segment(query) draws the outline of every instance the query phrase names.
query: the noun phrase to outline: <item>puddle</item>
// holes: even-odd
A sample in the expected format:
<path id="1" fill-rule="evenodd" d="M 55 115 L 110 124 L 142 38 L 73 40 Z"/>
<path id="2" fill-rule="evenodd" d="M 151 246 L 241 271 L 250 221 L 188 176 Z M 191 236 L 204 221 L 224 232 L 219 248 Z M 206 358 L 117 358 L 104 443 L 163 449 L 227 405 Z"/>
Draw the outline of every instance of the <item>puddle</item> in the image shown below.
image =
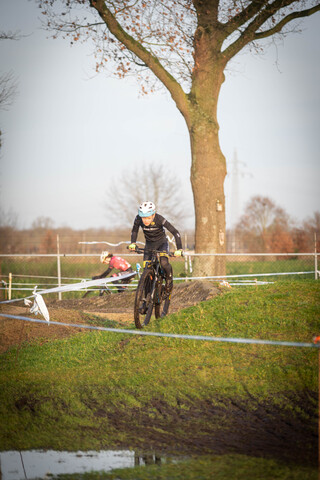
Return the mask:
<path id="1" fill-rule="evenodd" d="M 118 468 L 124 468 L 156 463 L 161 465 L 161 458 L 155 455 L 141 456 L 137 455 L 134 451 L 105 451 L 69 452 L 49 450 L 45 451 L 41 450 L 32 450 L 30 451 L 12 451 L 0 452 L 0 478 L 3 480 L 18 480 L 49 479 L 50 475 L 83 473 L 91 471 L 108 471 Z"/>

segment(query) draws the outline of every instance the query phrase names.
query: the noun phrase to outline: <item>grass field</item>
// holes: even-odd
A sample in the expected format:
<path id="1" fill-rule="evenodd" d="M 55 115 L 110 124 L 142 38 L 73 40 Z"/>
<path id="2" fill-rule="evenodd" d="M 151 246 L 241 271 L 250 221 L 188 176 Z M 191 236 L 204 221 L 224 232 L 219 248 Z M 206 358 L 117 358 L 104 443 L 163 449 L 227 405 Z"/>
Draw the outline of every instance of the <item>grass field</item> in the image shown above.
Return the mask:
<path id="1" fill-rule="evenodd" d="M 15 347 L 1 356 L 0 385 L 0 450 L 20 450 L 36 448 L 63 450 L 85 450 L 126 447 L 143 450 L 150 448 L 172 454 L 185 454 L 190 458 L 182 462 L 146 467 L 108 474 L 94 474 L 64 478 L 103 479 L 210 479 L 312 479 L 317 477 L 318 367 L 318 349 L 242 344 L 134 336 L 105 332 L 82 332 L 69 338 L 46 342 L 39 340 Z M 224 294 L 150 324 L 146 330 L 174 333 L 306 342 L 312 342 L 313 335 L 320 334 L 320 284 L 313 280 L 279 281 L 271 285 L 227 289 Z"/>

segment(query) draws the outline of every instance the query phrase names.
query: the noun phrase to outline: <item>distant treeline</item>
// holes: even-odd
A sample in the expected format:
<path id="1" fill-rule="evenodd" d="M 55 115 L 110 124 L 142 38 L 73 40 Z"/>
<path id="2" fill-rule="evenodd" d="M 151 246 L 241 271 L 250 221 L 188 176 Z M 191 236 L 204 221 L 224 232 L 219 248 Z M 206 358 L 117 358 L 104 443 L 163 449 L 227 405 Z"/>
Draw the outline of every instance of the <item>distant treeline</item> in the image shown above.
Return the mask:
<path id="1" fill-rule="evenodd" d="M 127 253 L 126 243 L 118 246 L 109 245 L 105 243 L 116 244 L 130 241 L 130 229 L 119 229 L 115 230 L 99 229 L 75 230 L 68 228 L 47 229 L 43 228 L 20 230 L 10 227 L 0 227 L 0 254 L 44 254 L 57 253 L 57 236 L 59 240 L 60 254 L 98 254 L 105 249 L 116 253 Z M 295 227 L 289 230 L 282 230 L 279 226 L 259 234 L 255 232 L 242 229 L 238 227 L 233 230 L 227 230 L 226 236 L 227 240 L 226 253 L 299 253 L 315 251 L 315 233 L 317 233 L 317 251 L 320 252 L 320 231 L 315 232 L 314 228 L 301 228 Z M 184 249 L 194 251 L 194 231 L 182 232 L 183 243 Z M 78 242 L 92 242 L 102 242 L 97 244 L 83 244 Z M 138 240 L 143 241 L 141 233 Z"/>
<path id="2" fill-rule="evenodd" d="M 246 205 L 245 212 L 234 227 L 226 231 L 226 253 L 312 253 L 316 250 L 320 253 L 320 212 L 318 211 L 300 223 L 293 220 L 284 210 L 267 197 L 255 196 Z M 1 221 L 0 226 L 0 254 L 44 254 L 57 253 L 57 237 L 59 237 L 60 254 L 96 254 L 105 249 L 116 253 L 127 253 L 126 244 L 116 245 L 122 242 L 129 242 L 132 228 L 96 229 L 75 230 L 67 227 L 59 228 L 53 228 L 54 222 L 48 217 L 39 217 L 32 224 L 30 229 L 19 230 L 12 221 Z M 194 251 L 195 246 L 195 231 L 189 230 L 181 232 L 184 250 Z M 144 237 L 140 231 L 138 240 L 144 242 Z M 101 242 L 89 245 L 79 242 Z"/>

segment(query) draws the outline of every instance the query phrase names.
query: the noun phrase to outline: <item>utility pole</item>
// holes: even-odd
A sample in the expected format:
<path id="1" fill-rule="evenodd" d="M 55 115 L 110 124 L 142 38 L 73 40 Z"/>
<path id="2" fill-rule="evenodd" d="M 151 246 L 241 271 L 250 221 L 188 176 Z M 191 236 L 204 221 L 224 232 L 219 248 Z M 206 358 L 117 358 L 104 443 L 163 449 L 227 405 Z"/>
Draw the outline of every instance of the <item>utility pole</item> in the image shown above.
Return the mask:
<path id="1" fill-rule="evenodd" d="M 232 167 L 231 172 L 231 230 L 232 234 L 231 245 L 231 249 L 232 253 L 236 253 L 236 238 L 235 227 L 239 220 L 240 216 L 240 195 L 239 182 L 240 176 L 243 177 L 246 175 L 252 176 L 251 174 L 240 170 L 239 165 L 240 164 L 246 167 L 245 163 L 238 160 L 237 150 L 234 148 L 233 160 L 231 163 Z"/>

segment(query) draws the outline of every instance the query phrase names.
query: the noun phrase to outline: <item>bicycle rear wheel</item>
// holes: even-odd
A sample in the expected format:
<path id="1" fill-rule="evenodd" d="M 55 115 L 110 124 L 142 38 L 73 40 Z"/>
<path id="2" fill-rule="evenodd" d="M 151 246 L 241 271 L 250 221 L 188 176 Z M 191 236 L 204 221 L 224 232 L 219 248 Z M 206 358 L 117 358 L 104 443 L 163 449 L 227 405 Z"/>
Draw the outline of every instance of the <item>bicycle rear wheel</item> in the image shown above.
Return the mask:
<path id="1" fill-rule="evenodd" d="M 140 279 L 136 293 L 134 307 L 134 319 L 136 328 L 140 329 L 144 326 L 148 324 L 152 315 L 153 308 L 152 289 L 152 285 L 154 276 L 154 272 L 150 269 L 146 269 L 142 274 Z"/>
<path id="2" fill-rule="evenodd" d="M 164 317 L 168 312 L 170 303 L 171 295 L 171 293 L 168 297 L 164 298 L 165 296 L 165 289 L 164 280 L 162 277 L 161 281 L 158 282 L 156 286 L 155 301 L 155 317 L 157 318 Z"/>

